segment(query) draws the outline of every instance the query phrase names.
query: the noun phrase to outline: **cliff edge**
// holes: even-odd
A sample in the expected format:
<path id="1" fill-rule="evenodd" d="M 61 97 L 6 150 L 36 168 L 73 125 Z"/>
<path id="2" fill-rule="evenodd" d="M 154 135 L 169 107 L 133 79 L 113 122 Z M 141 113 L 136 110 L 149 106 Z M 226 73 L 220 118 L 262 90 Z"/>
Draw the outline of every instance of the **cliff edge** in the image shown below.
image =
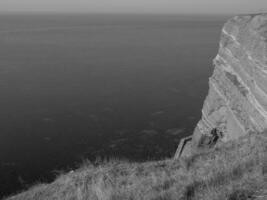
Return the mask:
<path id="1" fill-rule="evenodd" d="M 222 30 L 219 51 L 213 62 L 215 67 L 213 74 L 209 80 L 209 91 L 204 103 L 202 111 L 202 117 L 195 129 L 193 135 L 182 140 L 177 150 L 175 157 L 187 156 L 200 149 L 212 147 L 219 142 L 226 142 L 240 137 L 252 132 L 261 132 L 267 129 L 267 36 L 267 14 L 258 14 L 254 15 L 247 15 L 237 16 L 226 22 Z"/>

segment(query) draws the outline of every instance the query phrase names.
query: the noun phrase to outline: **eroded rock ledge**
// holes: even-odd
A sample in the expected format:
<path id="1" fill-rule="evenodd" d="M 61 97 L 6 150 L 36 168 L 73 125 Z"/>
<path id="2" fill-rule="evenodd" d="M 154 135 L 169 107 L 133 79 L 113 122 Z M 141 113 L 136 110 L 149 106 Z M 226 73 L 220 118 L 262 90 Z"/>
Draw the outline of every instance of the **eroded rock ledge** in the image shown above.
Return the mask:
<path id="1" fill-rule="evenodd" d="M 221 141 L 224 142 L 231 140 L 252 132 L 261 132 L 267 129 L 267 37 L 267 14 L 259 14 L 255 15 L 249 15 L 237 16 L 229 20 L 224 26 L 222 30 L 219 51 L 213 62 L 215 67 L 213 75 L 209 78 L 209 91 L 204 103 L 202 111 L 202 117 L 195 129 L 191 139 L 182 140 L 176 153 L 175 157 L 186 156 L 199 149 L 203 142 L 203 138 L 215 138 L 211 133 L 212 131 L 218 133 Z M 187 141 L 185 145 L 184 141 Z"/>

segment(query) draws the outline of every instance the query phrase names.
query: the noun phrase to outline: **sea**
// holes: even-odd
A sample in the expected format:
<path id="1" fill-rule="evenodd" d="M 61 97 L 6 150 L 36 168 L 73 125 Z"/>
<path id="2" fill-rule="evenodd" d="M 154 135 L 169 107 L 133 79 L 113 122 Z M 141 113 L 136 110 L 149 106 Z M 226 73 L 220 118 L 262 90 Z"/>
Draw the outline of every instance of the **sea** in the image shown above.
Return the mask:
<path id="1" fill-rule="evenodd" d="M 0 182 L 0 196 L 6 196 L 26 189 L 39 182 L 51 182 L 60 172 L 73 170 L 86 160 L 93 162 L 97 160 L 121 159 L 131 162 L 139 162 L 171 158 L 174 154 L 180 139 L 191 134 L 200 118 L 202 105 L 208 91 L 208 79 L 213 70 L 212 59 L 217 55 L 221 28 L 228 16 L 147 15 L 68 14 L 0 14 Z"/>

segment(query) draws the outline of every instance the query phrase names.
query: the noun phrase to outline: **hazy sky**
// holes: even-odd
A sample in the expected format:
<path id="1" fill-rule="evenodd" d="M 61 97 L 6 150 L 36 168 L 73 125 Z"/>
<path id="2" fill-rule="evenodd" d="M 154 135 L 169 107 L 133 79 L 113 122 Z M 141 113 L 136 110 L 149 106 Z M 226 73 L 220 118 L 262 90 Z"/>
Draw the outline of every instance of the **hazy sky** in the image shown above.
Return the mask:
<path id="1" fill-rule="evenodd" d="M 267 0 L 0 0 L 0 12 L 10 12 L 17 11 L 22 12 L 26 11 L 37 12 L 43 11 L 58 12 L 87 12 L 112 13 L 117 12 L 140 13 L 208 13 L 233 13 L 235 14 L 240 13 L 244 13 L 267 12 Z"/>

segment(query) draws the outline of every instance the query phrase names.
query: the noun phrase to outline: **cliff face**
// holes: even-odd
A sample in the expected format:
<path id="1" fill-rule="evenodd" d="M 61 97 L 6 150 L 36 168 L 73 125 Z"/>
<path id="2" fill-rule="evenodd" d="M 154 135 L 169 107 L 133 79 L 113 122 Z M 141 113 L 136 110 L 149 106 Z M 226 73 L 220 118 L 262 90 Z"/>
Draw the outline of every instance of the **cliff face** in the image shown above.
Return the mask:
<path id="1" fill-rule="evenodd" d="M 218 137 L 224 142 L 237 138 L 251 132 L 261 132 L 267 129 L 267 14 L 237 16 L 231 19 L 225 24 L 222 30 L 219 51 L 213 62 L 215 67 L 213 75 L 209 78 L 209 91 L 203 106 L 201 119 L 198 123 L 190 140 L 184 140 L 189 142 L 185 144 L 182 140 L 175 157 L 191 154 L 192 150 L 197 150 L 203 144 L 203 138 L 212 138 L 212 131 L 219 135 Z M 205 143 L 210 144 L 210 141 Z"/>

